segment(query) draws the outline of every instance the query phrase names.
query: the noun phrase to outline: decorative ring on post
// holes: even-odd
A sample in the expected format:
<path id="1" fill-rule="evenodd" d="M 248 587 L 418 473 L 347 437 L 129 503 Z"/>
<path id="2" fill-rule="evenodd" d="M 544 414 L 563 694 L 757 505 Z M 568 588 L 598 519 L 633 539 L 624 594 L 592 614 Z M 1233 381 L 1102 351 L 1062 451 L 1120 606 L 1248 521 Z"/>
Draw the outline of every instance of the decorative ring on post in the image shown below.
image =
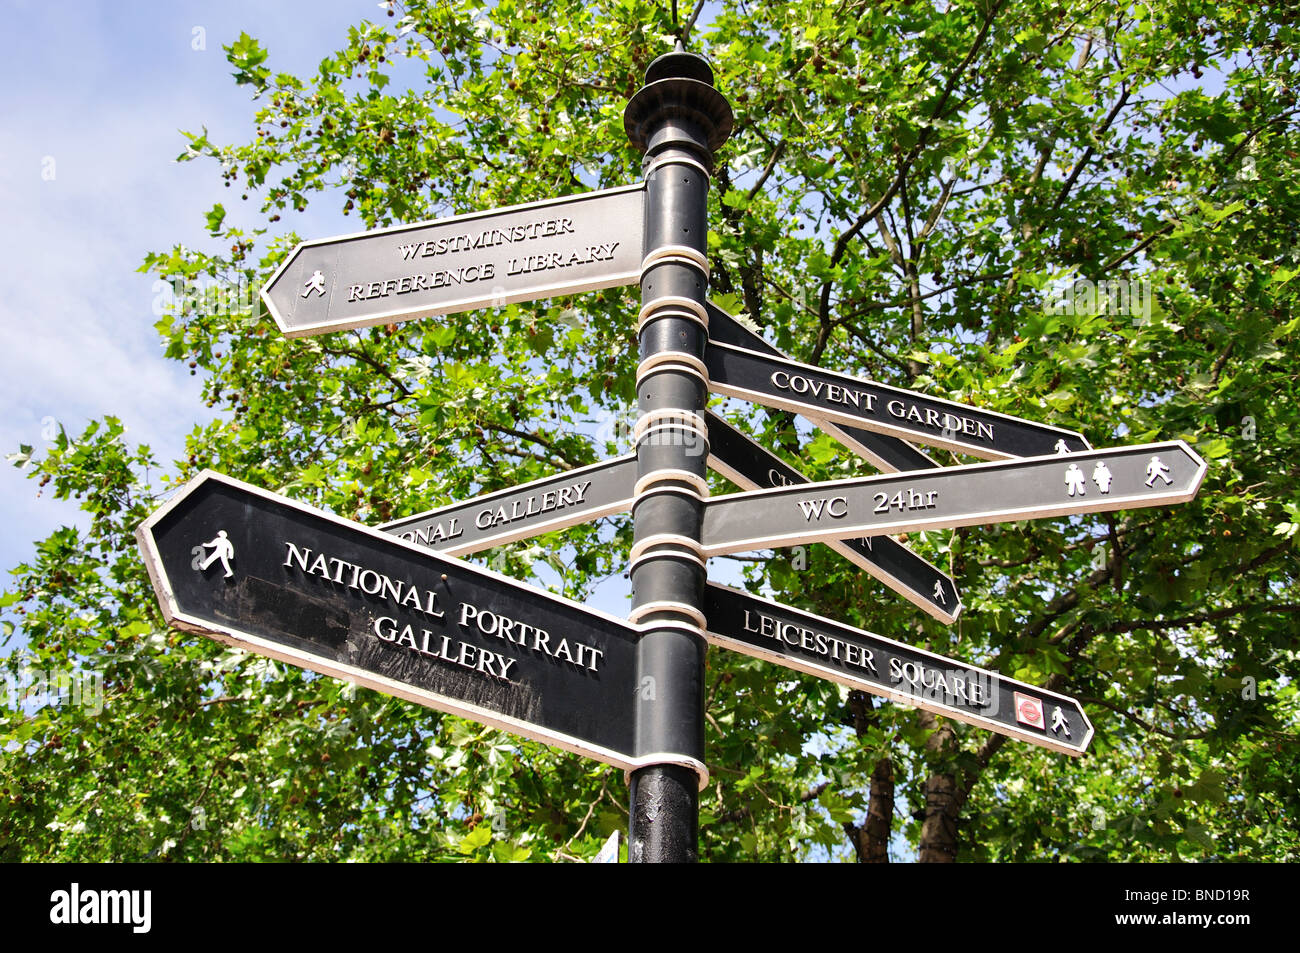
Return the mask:
<path id="1" fill-rule="evenodd" d="M 671 492 L 690 496 L 698 500 L 705 500 L 709 498 L 709 487 L 703 478 L 691 472 L 677 469 L 661 469 L 638 479 L 634 487 L 634 495 L 638 497 L 658 492 Z M 660 483 L 687 483 L 691 489 L 679 486 L 655 487 Z"/>
<path id="2" fill-rule="evenodd" d="M 710 275 L 710 267 L 707 257 L 697 249 L 684 245 L 665 245 L 651 250 L 643 259 L 641 270 L 643 275 L 647 270 L 655 265 L 667 262 L 681 263 L 694 266 L 702 272 L 706 280 Z"/>
<path id="3" fill-rule="evenodd" d="M 688 410 L 676 408 L 662 408 L 644 412 L 634 424 L 633 434 L 634 442 L 639 442 L 642 436 L 650 429 L 664 429 L 668 427 L 674 427 L 691 430 L 697 433 L 707 441 L 708 437 L 707 424 L 702 415 Z"/>
<path id="4" fill-rule="evenodd" d="M 649 602 L 637 607 L 633 608 L 629 614 L 629 621 L 635 624 L 644 616 L 655 613 L 669 611 L 686 615 L 697 621 L 702 638 L 702 630 L 707 627 L 707 619 L 701 611 L 695 607 L 685 603 L 668 600 Z"/>
<path id="5" fill-rule="evenodd" d="M 696 311 L 669 307 L 658 310 L 639 318 L 637 331 L 639 336 L 647 326 L 658 320 L 670 318 L 676 318 L 689 320 L 698 325 L 707 332 L 707 321 L 702 319 Z"/>
<path id="6" fill-rule="evenodd" d="M 672 295 L 658 297 L 643 303 L 638 314 L 638 323 L 645 322 L 652 313 L 660 308 L 669 307 L 681 308 L 692 311 L 699 316 L 700 321 L 707 327 L 708 315 L 705 306 L 691 298 L 680 296 Z"/>
<path id="7" fill-rule="evenodd" d="M 643 177 L 647 179 L 654 173 L 664 167 L 677 164 L 692 166 L 703 174 L 706 178 L 711 179 L 711 173 L 703 164 L 687 156 L 677 153 L 672 153 L 665 155 L 657 156 L 649 166 L 644 170 Z"/>
<path id="8" fill-rule="evenodd" d="M 699 776 L 699 790 L 703 791 L 708 785 L 710 775 L 706 765 L 702 762 L 689 756 L 665 752 L 654 752 L 639 757 L 633 760 L 634 768 L 624 771 L 625 783 L 629 784 L 632 773 L 636 770 L 649 765 L 660 764 L 672 764 L 690 768 Z"/>
<path id="9" fill-rule="evenodd" d="M 708 370 L 704 362 L 693 355 L 675 351 L 662 351 L 648 357 L 639 364 L 636 372 L 638 381 L 649 374 L 673 371 L 689 373 L 702 380 L 707 388 L 709 384 Z"/>
<path id="10" fill-rule="evenodd" d="M 679 559 L 683 562 L 706 569 L 706 563 L 698 558 L 695 554 L 681 549 L 640 553 L 637 557 L 629 559 L 629 570 L 643 562 L 653 559 Z"/>
<path id="11" fill-rule="evenodd" d="M 707 558 L 703 551 L 701 543 L 688 537 L 675 534 L 654 534 L 636 542 L 632 545 L 629 555 L 630 560 L 635 560 L 647 554 L 647 550 L 657 546 L 672 546 L 679 547 L 680 551 L 695 554 L 701 562 Z M 667 555 L 665 552 L 658 555 Z"/>

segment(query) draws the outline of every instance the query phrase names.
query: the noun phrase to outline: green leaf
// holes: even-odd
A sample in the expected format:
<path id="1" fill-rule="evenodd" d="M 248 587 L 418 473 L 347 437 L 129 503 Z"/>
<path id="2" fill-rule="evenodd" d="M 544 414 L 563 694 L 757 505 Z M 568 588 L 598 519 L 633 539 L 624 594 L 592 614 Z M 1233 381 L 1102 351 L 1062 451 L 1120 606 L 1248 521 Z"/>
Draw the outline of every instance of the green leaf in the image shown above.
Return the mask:
<path id="1" fill-rule="evenodd" d="M 215 236 L 219 234 L 226 214 L 225 208 L 220 204 L 216 204 L 208 213 L 206 217 L 207 226 L 209 233 Z"/>
<path id="2" fill-rule="evenodd" d="M 463 854 L 471 854 L 488 844 L 492 839 L 491 827 L 486 824 L 480 824 L 462 838 L 458 847 L 459 852 Z"/>

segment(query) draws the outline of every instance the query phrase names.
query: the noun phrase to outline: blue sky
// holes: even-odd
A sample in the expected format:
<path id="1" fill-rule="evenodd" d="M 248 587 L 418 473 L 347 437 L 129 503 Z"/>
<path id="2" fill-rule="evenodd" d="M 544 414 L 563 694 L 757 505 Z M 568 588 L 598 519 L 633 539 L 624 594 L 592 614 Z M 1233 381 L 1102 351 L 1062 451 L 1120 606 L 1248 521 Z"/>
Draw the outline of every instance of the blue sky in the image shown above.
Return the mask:
<path id="1" fill-rule="evenodd" d="M 343 45 L 348 25 L 384 16 L 371 0 L 294 0 L 290 2 L 82 2 L 59 4 L 13 1 L 5 5 L 10 39 L 0 66 L 0 155 L 0 259 L 6 292 L 0 296 L 0 448 L 6 455 L 26 443 L 40 450 L 59 423 L 78 434 L 90 419 L 116 414 L 128 428 L 128 439 L 149 444 L 164 464 L 179 456 L 189 429 L 210 414 L 200 397 L 200 380 L 175 361 L 164 361 L 154 322 L 155 277 L 136 273 L 146 252 L 165 250 L 178 242 L 205 247 L 204 213 L 216 202 L 225 202 L 232 222 L 252 225 L 253 204 L 233 201 L 211 162 L 176 163 L 186 144 L 179 131 L 207 128 L 215 143 L 245 140 L 255 108 L 248 88 L 236 86 L 222 49 L 245 30 L 269 48 L 273 69 L 312 72 L 322 56 Z M 33 542 L 63 524 L 85 524 L 74 504 L 37 497 L 38 486 L 6 462 L 0 464 L 0 513 L 5 529 L 0 560 L 6 570 L 29 556 Z M 309 238 L 356 230 L 336 210 L 310 209 L 301 216 L 285 215 L 280 225 Z"/>

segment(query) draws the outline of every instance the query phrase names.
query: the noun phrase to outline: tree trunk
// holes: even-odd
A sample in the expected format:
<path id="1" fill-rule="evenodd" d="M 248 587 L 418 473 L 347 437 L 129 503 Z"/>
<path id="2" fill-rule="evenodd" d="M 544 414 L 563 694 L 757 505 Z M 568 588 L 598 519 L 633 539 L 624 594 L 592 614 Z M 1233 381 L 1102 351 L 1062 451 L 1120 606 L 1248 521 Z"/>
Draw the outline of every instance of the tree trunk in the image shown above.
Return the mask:
<path id="1" fill-rule="evenodd" d="M 868 816 L 861 828 L 847 821 L 844 826 L 860 863 L 889 863 L 888 848 L 892 830 L 895 786 L 891 759 L 886 755 L 875 762 L 870 783 Z M 849 705 L 855 730 L 859 737 L 866 733 L 874 712 L 874 702 L 866 692 L 852 691 L 849 698 Z"/>
<path id="2" fill-rule="evenodd" d="M 892 826 L 895 787 L 892 762 L 888 756 L 876 761 L 871 778 L 868 816 L 858 835 L 860 844 L 858 855 L 859 861 L 865 863 L 889 863 L 888 849 Z"/>
<path id="3" fill-rule="evenodd" d="M 925 782 L 925 798 L 919 856 L 920 863 L 951 863 L 956 861 L 958 845 L 957 834 L 957 819 L 962 801 L 955 774 L 950 771 L 934 770 Z M 935 729 L 926 744 L 926 749 L 935 756 L 931 763 L 942 764 L 952 749 L 955 739 L 953 730 L 948 724 L 938 725 L 933 715 L 922 711 L 922 723 Z"/>

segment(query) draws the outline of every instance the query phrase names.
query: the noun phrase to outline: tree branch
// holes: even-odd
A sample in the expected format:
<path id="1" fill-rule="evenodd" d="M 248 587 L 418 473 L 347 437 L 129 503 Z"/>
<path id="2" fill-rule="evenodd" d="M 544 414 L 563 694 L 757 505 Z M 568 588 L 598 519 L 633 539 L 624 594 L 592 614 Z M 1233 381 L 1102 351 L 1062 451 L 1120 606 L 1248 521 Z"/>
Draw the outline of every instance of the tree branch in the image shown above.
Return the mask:
<path id="1" fill-rule="evenodd" d="M 1094 152 L 1092 145 L 1088 145 L 1085 149 L 1083 154 L 1074 165 L 1070 175 L 1060 190 L 1052 207 L 1053 212 L 1060 207 Z M 1097 139 L 1105 133 L 1127 101 L 1130 94 L 1126 84 L 1121 84 L 1121 95 L 1107 115 L 1100 127 L 1094 131 L 1093 138 Z"/>
<path id="2" fill-rule="evenodd" d="M 1291 613 L 1300 612 L 1300 604 L 1292 603 L 1275 604 L 1263 603 L 1247 603 L 1208 612 L 1163 620 L 1118 621 L 1096 629 L 1100 632 L 1157 631 L 1189 625 L 1218 621 L 1254 610 L 1266 612 Z"/>
<path id="3" fill-rule="evenodd" d="M 1078 700 L 1082 703 L 1097 705 L 1108 709 L 1134 722 L 1149 732 L 1153 732 L 1174 740 L 1193 740 L 1206 737 L 1212 732 L 1213 728 L 1199 732 L 1187 734 L 1175 734 L 1148 722 L 1138 716 L 1103 699 L 1090 696 L 1079 696 Z"/>
<path id="4" fill-rule="evenodd" d="M 752 202 L 772 172 L 784 151 L 786 142 L 782 139 L 773 150 L 763 170 L 758 179 L 746 195 L 746 203 Z"/>
<path id="5" fill-rule="evenodd" d="M 583 461 L 577 459 L 550 440 L 537 434 L 530 433 L 490 422 L 480 422 L 481 426 L 492 431 L 505 434 L 519 439 L 533 442 L 545 448 L 561 461 L 572 467 L 583 465 Z"/>

